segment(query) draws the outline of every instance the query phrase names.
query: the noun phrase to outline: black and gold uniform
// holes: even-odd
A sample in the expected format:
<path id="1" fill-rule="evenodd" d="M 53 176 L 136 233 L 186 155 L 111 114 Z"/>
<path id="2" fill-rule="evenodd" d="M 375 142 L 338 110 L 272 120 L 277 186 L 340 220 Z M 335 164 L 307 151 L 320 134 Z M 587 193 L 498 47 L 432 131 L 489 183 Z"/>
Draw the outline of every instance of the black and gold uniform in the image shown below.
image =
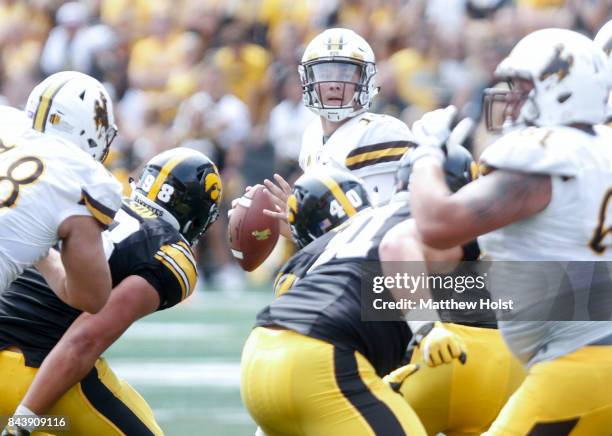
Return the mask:
<path id="1" fill-rule="evenodd" d="M 420 369 L 409 376 L 400 386 L 400 392 L 419 417 L 428 434 L 434 435 L 440 433 L 450 436 L 461 435 L 479 435 L 489 427 L 507 400 L 525 377 L 524 369 L 508 350 L 499 332 L 493 311 L 479 309 L 478 310 L 438 310 L 444 328 L 460 339 L 467 351 L 467 360 L 463 363 L 456 359 L 449 363 L 433 367 L 424 364 L 422 351 L 418 346 L 413 349 L 411 364 L 420 364 Z M 454 146 L 449 151 L 448 158 L 444 165 L 445 179 L 450 190 L 454 192 L 476 177 L 476 166 L 470 153 L 462 147 Z M 457 293 L 453 290 L 436 289 L 433 296 L 435 300 L 475 301 L 491 298 L 486 288 L 479 292 L 474 289 L 464 293 Z M 401 161 L 397 176 L 399 190 L 408 190 L 411 170 L 408 156 Z M 480 255 L 478 243 L 474 241 L 463 247 L 463 261 L 477 261 Z M 465 263 L 453 273 L 466 276 L 475 273 L 474 263 Z"/>
<path id="2" fill-rule="evenodd" d="M 396 203 L 379 209 L 365 209 L 354 215 L 347 224 L 320 237 L 299 252 L 289 263 L 298 261 L 302 263 L 293 266 L 295 271 L 309 271 L 258 314 L 255 327 L 243 350 L 241 391 L 244 404 L 267 436 L 282 435 L 329 435 L 334 434 L 369 435 L 425 435 L 421 424 L 406 402 L 380 379 L 385 373 L 401 365 L 411 334 L 405 322 L 362 322 L 361 285 L 364 271 L 382 274 L 378 254 L 378 247 L 386 232 L 409 216 L 409 209 Z"/>
<path id="3" fill-rule="evenodd" d="M 5 349 L 0 354 L 0 415 L 10 415 L 21 400 L 43 360 L 81 312 L 70 307 L 59 300 L 36 271 L 30 268 L 4 292 L 0 294 L 0 349 Z M 197 273 L 193 254 L 187 242 L 172 224 L 160 218 L 133 200 L 125 200 L 111 228 L 104 234 L 110 253 L 109 263 L 114 287 L 128 276 L 135 275 L 144 278 L 160 294 L 159 310 L 170 308 L 191 295 L 195 288 Z M 127 383 L 117 378 L 101 357 L 93 369 L 81 382 L 62 397 L 49 413 L 70 417 L 70 434 L 89 435 L 128 434 L 133 435 L 162 434 L 148 405 Z"/>

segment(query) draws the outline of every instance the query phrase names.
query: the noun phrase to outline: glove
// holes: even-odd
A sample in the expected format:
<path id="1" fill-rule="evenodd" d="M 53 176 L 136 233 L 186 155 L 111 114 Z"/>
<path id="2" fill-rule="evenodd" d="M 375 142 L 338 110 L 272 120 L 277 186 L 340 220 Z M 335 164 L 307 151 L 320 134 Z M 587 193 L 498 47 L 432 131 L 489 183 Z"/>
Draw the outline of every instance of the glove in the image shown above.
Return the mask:
<path id="1" fill-rule="evenodd" d="M 418 147 L 410 153 L 410 159 L 412 163 L 422 157 L 427 156 L 435 157 L 443 164 L 446 154 L 446 144 L 451 132 L 450 128 L 456 115 L 458 109 L 451 105 L 443 109 L 438 109 L 427 113 L 420 119 L 413 123 L 412 129 L 411 129 Z"/>
<path id="2" fill-rule="evenodd" d="M 446 363 L 451 363 L 453 359 L 458 359 L 463 364 L 465 364 L 467 357 L 465 346 L 459 337 L 445 328 L 441 322 L 430 323 L 424 326 L 415 334 L 416 345 L 422 350 L 423 360 L 427 362 L 428 366 L 433 367 Z"/>
<path id="3" fill-rule="evenodd" d="M 4 429 L 1 435 L 2 436 L 30 436 L 30 432 L 15 425 L 9 426 L 8 424 Z"/>
<path id="4" fill-rule="evenodd" d="M 408 364 L 397 369 L 393 371 L 389 374 L 384 377 L 383 380 L 386 383 L 396 392 L 400 393 L 401 386 L 408 377 L 418 371 L 421 367 L 417 364 Z"/>

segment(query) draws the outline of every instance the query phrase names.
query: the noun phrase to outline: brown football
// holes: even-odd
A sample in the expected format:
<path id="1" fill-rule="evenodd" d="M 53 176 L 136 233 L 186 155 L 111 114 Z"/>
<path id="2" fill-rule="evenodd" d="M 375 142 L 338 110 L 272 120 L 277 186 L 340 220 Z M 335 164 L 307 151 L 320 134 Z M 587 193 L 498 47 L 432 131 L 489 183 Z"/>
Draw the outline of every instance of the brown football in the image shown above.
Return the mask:
<path id="1" fill-rule="evenodd" d="M 231 251 L 233 256 L 245 271 L 251 271 L 257 268 L 271 253 L 279 237 L 279 223 L 277 219 L 264 215 L 263 209 L 276 210 L 268 194 L 264 193 L 264 185 L 256 185 L 250 191 L 240 198 L 230 217 L 228 228 L 228 235 Z"/>

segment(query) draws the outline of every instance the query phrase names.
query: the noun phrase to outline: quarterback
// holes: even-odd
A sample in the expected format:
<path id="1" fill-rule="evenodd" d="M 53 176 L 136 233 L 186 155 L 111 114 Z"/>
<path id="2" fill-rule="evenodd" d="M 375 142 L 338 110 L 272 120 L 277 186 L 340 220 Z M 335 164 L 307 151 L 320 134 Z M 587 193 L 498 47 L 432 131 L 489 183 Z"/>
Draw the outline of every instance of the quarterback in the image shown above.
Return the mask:
<path id="1" fill-rule="evenodd" d="M 69 417 L 71 428 L 61 434 L 84 435 L 162 435 L 148 404 L 127 384 L 116 377 L 101 355 L 136 320 L 156 311 L 172 307 L 190 296 L 196 289 L 197 271 L 190 245 L 217 219 L 221 192 L 221 183 L 216 166 L 204 155 L 191 149 L 175 148 L 154 157 L 146 165 L 131 197 L 125 200 L 112 226 L 103 235 L 114 287 L 108 302 L 101 311 L 95 314 L 82 313 L 62 303 L 50 290 L 40 275 L 29 269 L 0 296 L 0 358 L 0 415 L 24 417 L 48 413 Z M 8 427 L 2 435 L 27 435 L 33 428 Z"/>
<path id="2" fill-rule="evenodd" d="M 605 118 L 610 79 L 603 51 L 586 37 L 568 30 L 544 29 L 525 36 L 496 69 L 497 76 L 512 83 L 509 91 L 489 91 L 487 101 L 488 111 L 495 101 L 504 103 L 506 134 L 486 149 L 481 158 L 485 175 L 452 195 L 444 184 L 441 169 L 453 108 L 440 109 L 427 114 L 412 127 L 419 146 L 412 154 L 411 198 L 419 234 L 426 244 L 440 249 L 479 237 L 480 245 L 492 260 L 531 261 L 536 260 L 577 261 L 610 261 L 607 214 L 612 182 L 612 133 L 608 127 L 599 125 Z M 486 435 L 554 434 L 559 435 L 610 435 L 612 416 L 612 321 L 499 321 L 499 327 L 509 348 L 529 368 L 526 378 L 504 407 Z M 518 303 L 531 295 L 513 295 Z M 522 292 L 518 285 L 512 292 Z"/>
<path id="3" fill-rule="evenodd" d="M 374 206 L 387 203 L 393 193 L 394 178 L 400 158 L 414 142 L 409 128 L 401 121 L 391 116 L 367 112 L 379 89 L 375 81 L 376 69 L 375 58 L 372 48 L 363 38 L 350 29 L 333 28 L 326 30 L 314 38 L 305 49 L 299 67 L 304 105 L 319 116 L 304 130 L 299 160 L 299 165 L 304 172 L 321 165 L 349 171 L 362 180 Z M 266 212 L 282 221 L 286 220 L 285 208 L 287 199 L 291 192 L 291 186 L 279 176 L 275 174 L 276 184 L 268 180 L 264 182 L 272 195 L 278 210 Z M 282 224 L 283 235 L 289 236 L 289 227 Z"/>
<path id="4" fill-rule="evenodd" d="M 0 290 L 4 289 L 27 267 L 36 263 L 54 291 L 67 303 L 82 310 L 97 312 L 107 300 L 111 287 L 111 280 L 108 266 L 104 261 L 101 233 L 102 229 L 110 225 L 121 202 L 121 186 L 101 164 L 116 133 L 111 100 L 103 86 L 96 80 L 84 74 L 73 72 L 65 72 L 52 75 L 34 88 L 29 97 L 25 114 L 8 107 L 0 107 L 0 242 Z M 52 247 L 61 240 L 61 257 Z"/>

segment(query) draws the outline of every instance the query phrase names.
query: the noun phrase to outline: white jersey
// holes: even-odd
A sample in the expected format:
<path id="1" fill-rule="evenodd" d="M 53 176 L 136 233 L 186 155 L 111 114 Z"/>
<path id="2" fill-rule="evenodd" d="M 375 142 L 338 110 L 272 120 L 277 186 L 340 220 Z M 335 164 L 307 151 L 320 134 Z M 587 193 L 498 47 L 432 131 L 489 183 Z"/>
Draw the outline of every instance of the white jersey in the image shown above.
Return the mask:
<path id="1" fill-rule="evenodd" d="M 324 143 L 322 125 L 319 119 L 313 120 L 304 131 L 299 159 L 299 164 L 304 172 L 311 170 L 318 165 L 332 165 L 342 170 L 347 170 L 357 177 L 362 179 L 374 205 L 386 204 L 390 199 L 394 191 L 395 175 L 399 165 L 399 161 L 402 156 L 414 142 L 413 136 L 406 124 L 394 117 L 366 112 L 350 119 L 338 128 Z"/>
<path id="2" fill-rule="evenodd" d="M 609 235 L 612 224 L 612 129 L 597 125 L 591 133 L 568 127 L 539 128 L 531 127 L 510 132 L 486 149 L 480 159 L 485 167 L 529 173 L 551 175 L 552 193 L 550 202 L 544 210 L 530 217 L 484 235 L 478 239 L 481 249 L 493 261 L 612 261 L 612 235 Z M 612 322 L 569 322 L 533 321 L 529 322 L 500 322 L 500 327 L 512 351 L 525 362 L 533 363 L 566 354 L 604 337 L 612 334 Z M 525 280 L 525 286 L 517 285 L 515 289 L 528 289 L 535 276 L 528 274 L 516 274 L 509 280 Z M 534 296 L 517 296 L 519 305 Z M 496 290 L 491 286 L 491 292 L 495 299 Z M 499 290 L 508 295 L 509 289 Z M 535 265 L 524 263 L 525 268 Z"/>
<path id="3" fill-rule="evenodd" d="M 121 204 L 121 186 L 104 167 L 75 145 L 30 129 L 18 117 L 12 117 L 14 123 L 10 123 L 2 116 L 15 109 L 0 107 L 0 138 L 2 142 L 0 149 L 0 290 L 4 289 L 26 268 L 45 256 L 50 248 L 58 242 L 58 228 L 65 219 L 74 215 L 94 216 L 102 225 L 108 226 Z"/>
<path id="4" fill-rule="evenodd" d="M 612 224 L 612 213 L 606 213 L 612 206 L 610 200 L 612 184 L 612 129 L 598 125 L 595 129 L 596 134 L 590 134 L 570 127 L 539 128 L 531 127 L 511 132 L 487 148 L 481 156 L 481 163 L 487 167 L 539 174 L 548 174 L 552 176 L 552 197 L 548 206 L 541 212 L 528 219 L 514 223 L 479 238 L 480 247 L 495 260 L 573 260 L 577 261 L 612 260 L 612 249 L 605 249 L 612 244 L 612 236 L 607 230 Z"/>

